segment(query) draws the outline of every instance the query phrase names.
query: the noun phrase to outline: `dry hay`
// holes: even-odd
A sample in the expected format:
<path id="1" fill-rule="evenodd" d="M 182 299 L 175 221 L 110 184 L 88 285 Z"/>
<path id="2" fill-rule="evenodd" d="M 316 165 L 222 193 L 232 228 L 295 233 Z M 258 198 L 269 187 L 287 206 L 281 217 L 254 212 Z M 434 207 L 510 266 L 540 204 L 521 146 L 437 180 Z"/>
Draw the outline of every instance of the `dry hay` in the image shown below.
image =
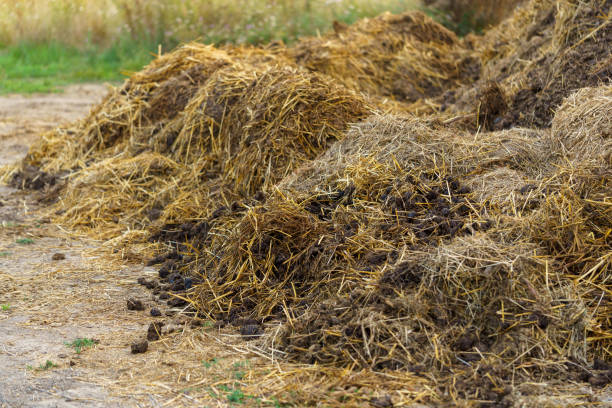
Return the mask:
<path id="1" fill-rule="evenodd" d="M 552 133 L 550 141 L 555 151 L 562 151 L 574 165 L 583 166 L 590 164 L 603 167 L 612 166 L 612 85 L 593 88 L 584 88 L 568 97 L 559 109 L 552 123 Z"/>
<path id="2" fill-rule="evenodd" d="M 370 110 L 362 98 L 320 76 L 292 66 L 281 66 L 274 55 L 233 48 L 230 53 L 208 46 L 189 44 L 170 54 L 159 58 L 116 90 L 84 120 L 72 127 L 56 130 L 44 135 L 39 143 L 31 148 L 25 162 L 40 168 L 41 174 L 28 178 L 26 173 L 17 174 L 13 183 L 32 187 L 31 180 L 41 175 L 70 173 L 57 210 L 62 214 L 61 222 L 74 227 L 97 228 L 108 231 L 108 238 L 127 228 L 141 228 L 158 219 L 164 222 L 207 216 L 212 209 L 271 186 L 304 161 L 314 158 L 331 141 L 341 138 L 347 125 L 368 115 Z"/>
<path id="3" fill-rule="evenodd" d="M 562 150 L 550 151 L 548 132 L 511 131 L 474 135 L 454 131 L 435 122 L 391 117 L 374 117 L 352 129 L 346 138 L 332 146 L 325 154 L 279 184 L 279 190 L 264 203 L 244 208 L 244 215 L 209 221 L 210 233 L 203 252 L 187 266 L 190 270 L 205 271 L 192 299 L 202 313 L 238 324 L 280 319 L 285 323 L 265 338 L 265 344 L 303 362 L 366 367 L 374 369 L 406 369 L 434 373 L 441 386 L 458 398 L 476 399 L 483 393 L 494 400 L 502 400 L 508 391 L 499 385 L 527 374 L 555 378 L 582 378 L 588 362 L 596 358 L 609 359 L 609 289 L 606 272 L 609 267 L 609 200 L 601 204 L 602 218 L 582 219 L 586 228 L 608 229 L 608 234 L 598 236 L 599 242 L 585 242 L 560 251 L 554 245 L 568 242 L 567 237 L 557 236 L 565 227 L 549 212 L 558 211 L 557 202 L 576 195 L 559 181 L 567 171 L 557 167 L 568 158 Z M 480 174 L 514 181 L 502 203 L 495 201 L 497 184 L 468 183 Z M 488 367 L 476 375 L 491 377 L 475 384 L 473 366 Z M 574 280 L 578 271 L 594 278 L 589 284 Z M 575 237 L 586 238 L 593 232 L 575 229 Z M 599 193 L 609 190 L 595 183 Z"/>
<path id="4" fill-rule="evenodd" d="M 545 202 L 535 213 L 528 227 L 534 237 L 555 257 L 562 272 L 572 277 L 573 281 L 584 288 L 583 298 L 589 300 L 593 315 L 594 323 L 591 341 L 602 358 L 610 360 L 609 347 L 611 320 L 610 292 L 612 288 L 609 275 L 612 268 L 612 184 L 612 86 L 603 86 L 596 88 L 585 88 L 573 94 L 564 101 L 554 118 L 551 136 L 547 143 L 558 158 L 558 170 L 548 183 L 556 189 L 547 192 Z"/>
<path id="5" fill-rule="evenodd" d="M 326 74 L 348 87 L 365 93 L 371 96 L 390 98 L 406 102 L 414 102 L 425 97 L 432 97 L 460 84 L 471 82 L 479 76 L 480 67 L 477 60 L 464 48 L 454 34 L 420 12 L 413 12 L 400 15 L 384 14 L 375 18 L 363 20 L 351 26 L 345 26 L 339 23 L 334 26 L 335 32 L 322 36 L 303 40 L 288 50 L 288 55 L 300 65 L 312 71 Z"/>
<path id="6" fill-rule="evenodd" d="M 192 43 L 158 59 L 115 91 L 80 124 L 48 133 L 31 151 L 13 182 L 30 188 L 41 186 L 60 199 L 54 208 L 61 223 L 112 237 L 134 228 L 152 233 L 149 238 L 172 248 L 150 262 L 158 265 L 163 289 L 179 295 L 169 300 L 172 306 L 192 305 L 197 313 L 238 326 L 245 339 L 257 339 L 257 350 L 301 362 L 388 372 L 406 370 L 434 381 L 440 400 L 513 404 L 512 383 L 523 381 L 588 381 L 594 386 L 609 384 L 612 340 L 610 267 L 611 263 L 611 86 L 596 84 L 601 76 L 567 78 L 554 94 L 556 112 L 547 123 L 512 117 L 522 84 L 561 70 L 587 44 L 595 65 L 601 67 L 602 35 L 608 35 L 609 23 L 594 24 L 605 2 L 575 3 L 532 0 L 475 44 L 473 37 L 460 41 L 420 14 L 380 17 L 349 27 L 336 26 L 336 34 L 303 41 L 293 49 L 217 49 Z M 469 82 L 457 64 L 478 55 L 489 77 L 445 97 L 445 109 L 455 113 L 422 117 L 373 114 L 372 102 L 386 96 L 411 101 Z M 523 55 L 516 48 L 541 35 L 540 44 Z M 416 92 L 401 95 L 393 90 L 395 79 Z M 189 273 L 195 288 L 187 288 L 180 276 Z M 509 124 L 513 129 L 483 132 Z M 404 107 L 413 112 L 422 101 Z"/>

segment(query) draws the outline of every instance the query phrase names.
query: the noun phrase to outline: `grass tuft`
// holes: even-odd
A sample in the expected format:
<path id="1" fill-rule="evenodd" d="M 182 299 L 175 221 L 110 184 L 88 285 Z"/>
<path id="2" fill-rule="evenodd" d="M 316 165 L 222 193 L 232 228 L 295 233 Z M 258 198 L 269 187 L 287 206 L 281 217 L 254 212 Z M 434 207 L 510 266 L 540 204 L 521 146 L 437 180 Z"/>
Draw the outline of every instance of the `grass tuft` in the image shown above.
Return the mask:
<path id="1" fill-rule="evenodd" d="M 202 361 L 203 366 L 208 369 L 209 368 L 210 368 L 218 363 L 218 359 L 217 358 L 213 358 L 207 361 Z"/>
<path id="2" fill-rule="evenodd" d="M 83 338 L 78 338 L 73 341 L 69 343 L 64 343 L 69 347 L 74 348 L 77 354 L 80 354 L 82 350 L 93 347 L 97 342 L 93 339 Z"/>
<path id="3" fill-rule="evenodd" d="M 22 245 L 29 245 L 34 244 L 34 240 L 30 238 L 20 238 L 16 240 L 16 243 Z"/>
<path id="4" fill-rule="evenodd" d="M 39 370 L 44 371 L 48 370 L 52 368 L 57 367 L 57 365 L 50 360 L 48 360 L 44 363 L 46 364 L 41 364 L 38 368 Z"/>

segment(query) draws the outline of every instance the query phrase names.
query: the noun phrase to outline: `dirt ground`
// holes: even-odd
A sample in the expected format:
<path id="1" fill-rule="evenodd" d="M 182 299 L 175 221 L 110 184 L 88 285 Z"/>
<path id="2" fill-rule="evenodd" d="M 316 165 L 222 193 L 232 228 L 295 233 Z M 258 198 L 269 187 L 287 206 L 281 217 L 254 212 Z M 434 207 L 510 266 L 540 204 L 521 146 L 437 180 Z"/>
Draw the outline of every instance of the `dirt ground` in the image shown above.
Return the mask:
<path id="1" fill-rule="evenodd" d="M 151 317 L 150 310 L 154 304 L 149 291 L 135 281 L 140 277 L 154 276 L 157 272 L 143 265 L 142 260 L 127 261 L 95 240 L 71 237 L 57 226 L 45 222 L 44 211 L 33 197 L 5 186 L 0 186 L 0 407 L 94 407 L 197 406 L 222 406 L 227 404 L 217 401 L 203 401 L 189 394 L 231 381 L 233 365 L 249 356 L 221 343 L 232 342 L 230 334 L 225 341 L 219 330 L 188 329 L 182 317 Z M 0 165 L 12 163 L 24 156 L 30 143 L 43 130 L 84 116 L 92 105 L 103 97 L 107 88 L 103 85 L 79 85 L 70 87 L 62 94 L 22 96 L 14 95 L 0 97 Z M 130 354 L 130 344 L 146 336 L 147 326 L 156 319 L 175 331 L 150 344 L 146 354 Z M 98 343 L 79 352 L 68 345 L 79 338 L 88 338 Z M 129 311 L 126 306 L 127 298 L 141 299 L 145 307 L 144 311 Z M 202 361 L 220 362 L 209 370 L 203 368 Z"/>
<path id="2" fill-rule="evenodd" d="M 10 164 L 22 157 L 27 151 L 29 145 L 38 135 L 41 131 L 51 128 L 61 123 L 73 121 L 84 117 L 93 103 L 98 102 L 106 93 L 109 87 L 99 84 L 70 85 L 63 93 L 38 95 L 7 95 L 0 97 L 0 142 L 2 147 L 0 151 L 0 165 Z"/>

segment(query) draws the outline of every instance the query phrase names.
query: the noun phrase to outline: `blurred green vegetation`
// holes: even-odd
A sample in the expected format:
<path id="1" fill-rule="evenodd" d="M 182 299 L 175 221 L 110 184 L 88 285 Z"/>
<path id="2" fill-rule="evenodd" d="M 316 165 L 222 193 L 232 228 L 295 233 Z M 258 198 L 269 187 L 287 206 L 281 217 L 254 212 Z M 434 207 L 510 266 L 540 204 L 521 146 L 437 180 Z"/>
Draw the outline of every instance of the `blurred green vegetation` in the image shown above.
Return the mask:
<path id="1" fill-rule="evenodd" d="M 41 44 L 33 44 L 24 43 L 0 49 L 0 93 L 17 93 L 50 92 L 59 91 L 64 86 L 72 83 L 102 81 L 115 82 L 119 81 L 130 72 L 139 70 L 151 60 L 154 47 L 127 43 L 120 43 L 104 49 L 90 48 L 83 50 L 57 43 Z"/>
<path id="2" fill-rule="evenodd" d="M 386 11 L 397 13 L 418 7 L 418 0 L 245 0 L 240 1 L 206 0 L 0 0 L 0 93 L 56 92 L 65 85 L 77 82 L 120 81 L 131 72 L 139 70 L 151 60 L 158 51 L 160 45 L 165 53 L 183 42 L 195 40 L 215 44 L 259 44 L 277 40 L 290 44 L 300 37 L 329 31 L 334 20 L 350 24 L 361 18 L 374 16 Z"/>
<path id="3" fill-rule="evenodd" d="M 454 31 L 458 36 L 462 37 L 470 33 L 482 34 L 482 33 L 489 23 L 485 18 L 479 15 L 474 11 L 469 9 L 465 11 L 458 16 L 452 16 L 445 12 L 434 8 L 426 8 L 425 11 L 428 15 L 441 24 L 452 31 Z"/>
<path id="4" fill-rule="evenodd" d="M 464 36 L 470 33 L 480 34 L 488 27 L 498 23 L 508 16 L 522 0 L 498 0 L 494 2 L 487 0 L 421 0 L 425 6 L 425 11 L 433 18 L 460 36 Z"/>
<path id="5" fill-rule="evenodd" d="M 453 7 L 439 10 L 430 7 L 424 8 L 420 0 L 172 0 L 0 0 L 0 93 L 53 92 L 70 83 L 103 81 L 118 82 L 134 71 L 138 71 L 156 55 L 160 46 L 167 52 L 181 43 L 195 40 L 215 44 L 258 44 L 279 41 L 289 44 L 304 36 L 316 35 L 328 31 L 335 20 L 350 24 L 361 18 L 374 16 L 386 11 L 397 13 L 414 9 L 423 9 L 432 17 L 460 35 L 482 31 L 488 23 L 517 0 L 500 0 L 502 7 L 495 7 L 484 1 L 465 1 L 451 2 Z M 434 0 L 423 3 L 437 5 Z"/>

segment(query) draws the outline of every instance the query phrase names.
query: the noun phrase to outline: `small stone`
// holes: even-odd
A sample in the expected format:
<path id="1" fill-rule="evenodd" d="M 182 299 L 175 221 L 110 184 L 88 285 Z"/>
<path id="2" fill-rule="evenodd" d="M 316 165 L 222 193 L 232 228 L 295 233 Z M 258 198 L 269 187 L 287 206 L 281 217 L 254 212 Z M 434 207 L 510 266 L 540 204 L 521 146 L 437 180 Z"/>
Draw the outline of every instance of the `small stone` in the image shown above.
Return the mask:
<path id="1" fill-rule="evenodd" d="M 147 351 L 148 347 L 148 342 L 147 340 L 143 340 L 133 343 L 131 346 L 131 353 L 134 354 L 144 353 Z"/>
<path id="2" fill-rule="evenodd" d="M 147 340 L 151 341 L 155 341 L 159 339 L 162 333 L 162 328 L 165 324 L 162 322 L 154 322 L 149 325 L 147 332 Z"/>
<path id="3" fill-rule="evenodd" d="M 248 323 L 243 325 L 240 329 L 240 333 L 245 340 L 252 340 L 257 338 L 261 335 L 263 331 L 260 325 L 252 323 Z"/>
<path id="4" fill-rule="evenodd" d="M 369 402 L 373 407 L 380 408 L 389 408 L 393 407 L 393 403 L 391 398 L 389 395 L 385 395 L 381 397 L 375 397 L 371 398 Z"/>
<path id="5" fill-rule="evenodd" d="M 182 307 L 188 304 L 188 302 L 183 299 L 176 297 L 173 298 L 167 301 L 168 306 L 173 307 Z"/>
<path id="6" fill-rule="evenodd" d="M 593 387 L 603 387 L 607 385 L 612 383 L 612 371 L 608 371 L 610 372 L 604 372 L 594 375 L 591 376 L 588 381 Z"/>
<path id="7" fill-rule="evenodd" d="M 135 310 L 140 311 L 144 310 L 144 306 L 141 300 L 131 298 L 127 300 L 127 309 L 130 310 Z"/>
<path id="8" fill-rule="evenodd" d="M 52 260 L 57 261 L 66 259 L 66 256 L 62 253 L 56 253 L 52 255 Z"/>
<path id="9" fill-rule="evenodd" d="M 156 317 L 158 317 L 162 315 L 160 310 L 157 308 L 152 308 L 150 311 L 151 316 Z"/>

